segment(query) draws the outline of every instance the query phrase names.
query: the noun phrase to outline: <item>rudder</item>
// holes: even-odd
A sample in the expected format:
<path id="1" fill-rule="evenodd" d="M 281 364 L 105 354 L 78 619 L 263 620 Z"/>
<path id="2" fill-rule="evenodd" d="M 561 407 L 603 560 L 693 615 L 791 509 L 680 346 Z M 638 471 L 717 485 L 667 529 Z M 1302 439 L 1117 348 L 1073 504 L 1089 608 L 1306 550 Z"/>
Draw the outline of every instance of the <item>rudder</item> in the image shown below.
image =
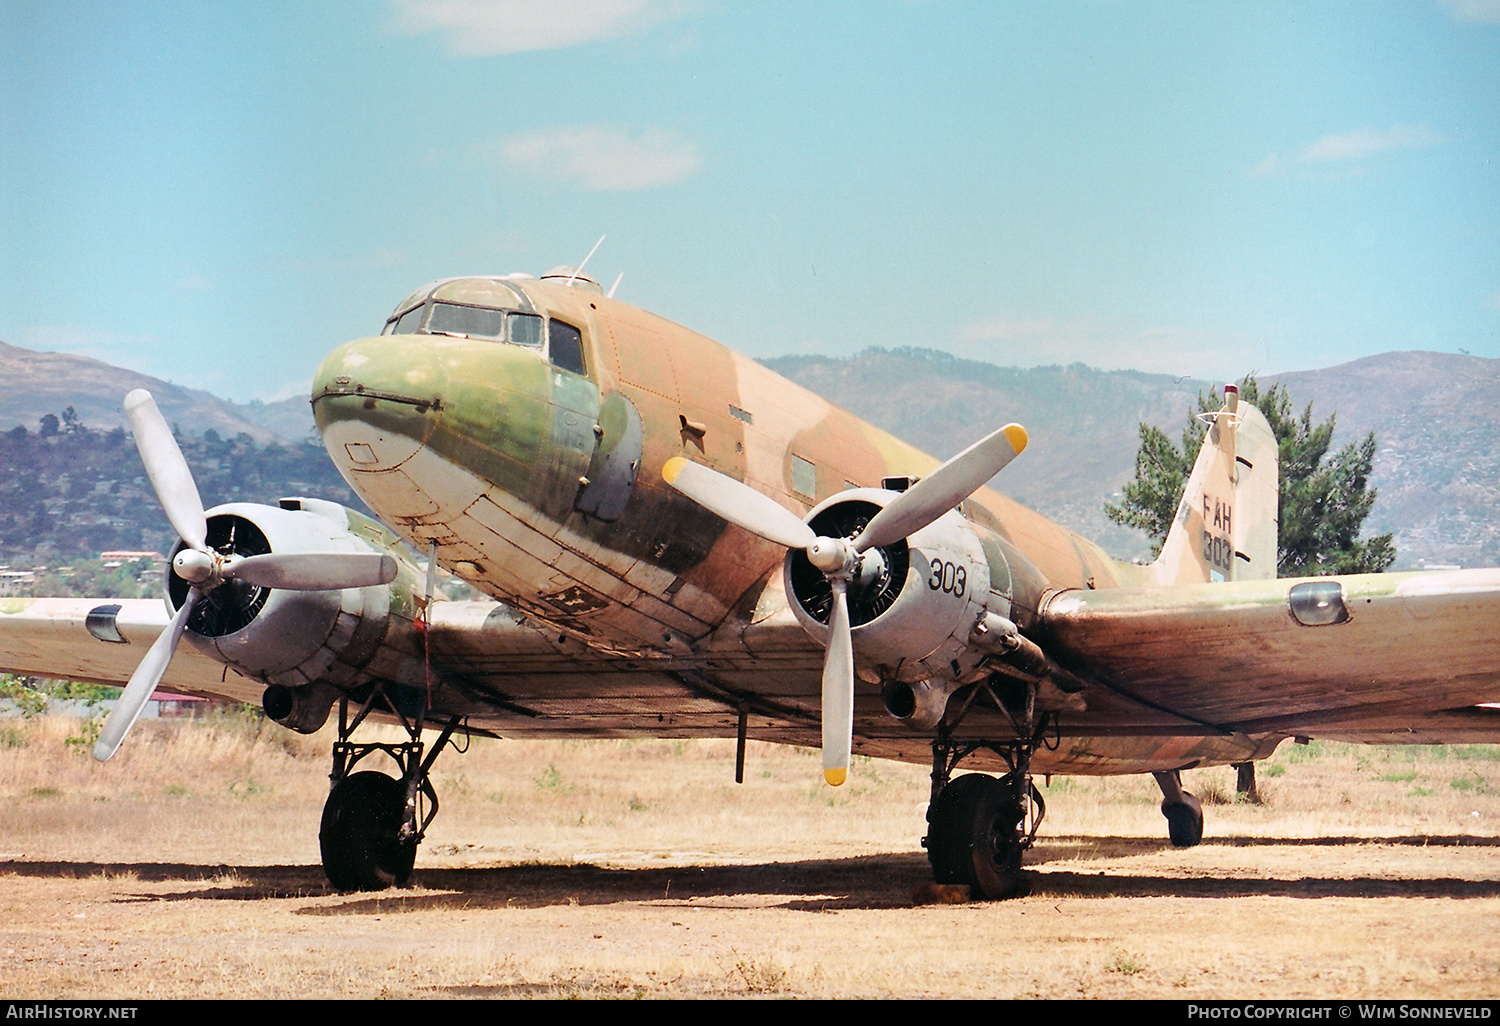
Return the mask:
<path id="1" fill-rule="evenodd" d="M 1160 555 L 1152 566 L 1151 582 L 1159 586 L 1239 580 L 1267 580 L 1276 578 L 1277 566 L 1279 493 L 1277 443 L 1264 415 L 1251 403 L 1241 402 L 1236 385 L 1225 385 L 1225 407 L 1207 416 L 1212 419 Z"/>

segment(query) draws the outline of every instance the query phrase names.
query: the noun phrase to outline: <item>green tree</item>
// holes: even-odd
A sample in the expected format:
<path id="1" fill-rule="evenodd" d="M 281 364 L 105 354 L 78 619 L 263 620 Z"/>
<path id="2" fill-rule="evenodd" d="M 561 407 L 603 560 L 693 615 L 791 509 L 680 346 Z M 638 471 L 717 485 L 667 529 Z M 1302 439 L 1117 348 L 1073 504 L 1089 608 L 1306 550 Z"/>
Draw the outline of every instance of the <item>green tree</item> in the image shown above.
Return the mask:
<path id="1" fill-rule="evenodd" d="M 1241 400 L 1255 405 L 1266 417 L 1277 441 L 1280 473 L 1278 575 L 1284 577 L 1383 572 L 1396 558 L 1390 533 L 1362 540 L 1357 538 L 1378 494 L 1368 483 L 1376 448 L 1373 431 L 1328 458 L 1336 417 L 1314 424 L 1311 402 L 1296 416 L 1289 397 L 1281 384 L 1262 392 L 1253 376 L 1241 383 Z M 1206 421 L 1198 415 L 1222 409 L 1221 394 L 1199 395 L 1197 409 L 1190 412 L 1179 448 L 1163 431 L 1142 423 L 1135 480 L 1125 486 L 1121 505 L 1106 504 L 1105 514 L 1116 523 L 1144 530 L 1152 539 L 1154 553 L 1161 550 L 1206 431 Z"/>

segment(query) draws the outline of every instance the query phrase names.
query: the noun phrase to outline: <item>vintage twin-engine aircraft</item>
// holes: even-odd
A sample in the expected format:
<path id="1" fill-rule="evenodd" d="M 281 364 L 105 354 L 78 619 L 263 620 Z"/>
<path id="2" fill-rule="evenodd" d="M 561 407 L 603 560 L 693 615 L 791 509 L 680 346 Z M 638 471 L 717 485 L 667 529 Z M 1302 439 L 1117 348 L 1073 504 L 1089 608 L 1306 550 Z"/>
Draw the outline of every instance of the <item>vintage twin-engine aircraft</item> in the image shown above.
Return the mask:
<path id="1" fill-rule="evenodd" d="M 307 498 L 203 508 L 185 461 L 149 395 L 132 392 L 125 407 L 150 478 L 180 539 L 168 569 L 167 602 L 28 599 L 0 606 L 0 665 L 24 673 L 128 684 L 95 752 L 110 757 L 157 686 L 254 702 L 285 727 L 312 732 L 339 706 L 332 789 L 323 814 L 322 857 L 331 882 L 348 890 L 405 882 L 438 802 L 427 771 L 454 732 L 512 737 L 738 737 L 741 770 L 745 738 L 822 747 L 828 783 L 844 781 L 852 753 L 933 764 L 926 847 L 936 878 L 993 898 L 1012 894 L 1045 808 L 1033 775 L 1154 773 L 1173 844 L 1195 845 L 1203 834 L 1201 803 L 1181 787 L 1180 770 L 1265 758 L 1288 736 L 1379 742 L 1500 741 L 1500 570 L 1276 580 L 1277 448 L 1264 418 L 1227 387 L 1159 559 L 1130 566 L 984 486 L 1027 445 L 1023 428 L 1006 425 L 942 465 L 703 336 L 606 296 L 595 282 L 565 268 L 547 275 L 462 278 L 427 285 L 400 303 L 380 333 L 339 347 L 319 367 L 310 398 L 323 441 L 343 475 L 390 529 L 336 504 Z M 431 582 L 435 563 L 499 601 L 444 601 Z M 369 715 L 406 725 L 406 745 L 355 742 L 355 730 Z M 375 750 L 394 757 L 397 776 L 353 768 Z M 985 772 L 949 777 L 961 760 Z M 424 758 L 423 729 L 442 731 Z"/>

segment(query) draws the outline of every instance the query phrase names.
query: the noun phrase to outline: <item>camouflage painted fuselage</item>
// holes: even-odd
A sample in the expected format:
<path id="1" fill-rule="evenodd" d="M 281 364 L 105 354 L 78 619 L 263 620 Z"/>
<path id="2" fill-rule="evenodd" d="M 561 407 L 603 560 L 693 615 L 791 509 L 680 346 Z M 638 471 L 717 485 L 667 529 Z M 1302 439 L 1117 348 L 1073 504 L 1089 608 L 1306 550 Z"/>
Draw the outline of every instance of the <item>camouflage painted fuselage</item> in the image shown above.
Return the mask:
<path id="1" fill-rule="evenodd" d="M 313 409 L 327 449 L 351 485 L 401 536 L 452 572 L 531 619 L 613 657 L 687 666 L 732 646 L 743 657 L 747 633 L 770 610 L 785 610 L 781 569 L 785 550 L 727 524 L 665 484 L 661 467 L 682 455 L 735 477 L 801 515 L 832 495 L 927 473 L 939 462 L 702 335 L 603 295 L 591 281 L 551 278 L 453 279 L 421 289 L 397 307 L 383 335 L 352 341 L 329 354 L 313 383 Z M 1144 569 L 1110 560 L 1097 546 L 987 488 L 959 506 L 981 547 L 970 608 L 988 607 L 1027 629 L 1046 596 L 1065 589 L 1109 588 L 1143 581 Z M 1260 744 L 1247 738 L 1105 738 L 1091 732 L 1039 757 L 1038 767 L 1110 773 L 1244 757 Z M 950 655 L 967 647 L 972 618 L 927 665 L 862 666 L 856 716 L 856 752 L 925 761 L 929 736 L 884 715 L 878 700 L 881 676 L 976 673 L 977 652 L 964 665 Z M 637 700 L 642 715 L 653 710 L 658 732 L 733 734 L 735 693 L 774 697 L 775 687 L 732 686 L 757 676 L 728 658 L 711 684 L 726 687 L 721 716 L 698 728 Z M 787 698 L 779 708 L 801 713 L 804 724 L 751 723 L 751 736 L 815 743 L 816 708 Z M 1001 737 L 1014 729 L 1001 714 L 975 713 L 974 724 Z M 575 329 L 581 341 L 581 361 L 556 345 Z M 537 719 L 498 726 L 512 733 L 530 733 L 541 724 Z M 816 699 L 816 661 L 785 670 L 808 676 Z M 485 310 L 507 310 L 517 321 L 507 328 Z M 572 729 L 598 734 L 581 710 Z M 452 334 L 433 333 L 446 324 L 480 329 Z"/>
<path id="2" fill-rule="evenodd" d="M 545 350 L 483 338 L 393 333 L 349 342 L 326 358 L 313 385 L 314 412 L 329 451 L 354 489 L 421 553 L 435 545 L 440 564 L 497 598 L 600 648 L 671 654 L 712 633 L 747 594 L 763 586 L 779 568 L 785 551 L 725 524 L 664 484 L 660 468 L 673 456 L 685 455 L 752 485 L 801 515 L 823 498 L 853 487 L 879 488 L 885 478 L 923 475 L 938 462 L 702 335 L 604 296 L 581 281 L 461 279 L 428 287 L 396 311 L 418 302 L 508 306 L 574 326 L 583 333 L 584 374 L 551 364 Z M 1019 617 L 1049 588 L 1106 587 L 1137 576 L 1137 569 L 1114 562 L 1094 545 L 986 489 L 965 504 L 963 513 L 1003 545 Z M 602 510 L 590 489 L 612 489 Z"/>

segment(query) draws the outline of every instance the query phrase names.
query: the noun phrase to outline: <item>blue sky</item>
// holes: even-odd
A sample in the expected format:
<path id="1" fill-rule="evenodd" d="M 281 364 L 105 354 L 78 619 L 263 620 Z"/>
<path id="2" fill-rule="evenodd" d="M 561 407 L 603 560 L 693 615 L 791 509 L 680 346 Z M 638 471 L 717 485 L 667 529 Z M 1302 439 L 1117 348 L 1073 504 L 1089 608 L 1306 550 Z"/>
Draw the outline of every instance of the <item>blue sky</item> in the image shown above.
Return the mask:
<path id="1" fill-rule="evenodd" d="M 1363 0 L 1352 2 L 785 3 L 631 0 L 170 3 L 0 0 L 0 341 L 85 354 L 241 400 L 296 395 L 329 348 L 371 332 L 412 288 L 440 276 L 528 271 L 577 262 L 606 235 L 588 270 L 620 296 L 755 356 L 853 353 L 871 345 L 928 347 L 1002 364 L 1085 363 L 1215 378 L 1323 367 L 1385 350 L 1426 349 L 1500 357 L 1500 0 Z"/>

